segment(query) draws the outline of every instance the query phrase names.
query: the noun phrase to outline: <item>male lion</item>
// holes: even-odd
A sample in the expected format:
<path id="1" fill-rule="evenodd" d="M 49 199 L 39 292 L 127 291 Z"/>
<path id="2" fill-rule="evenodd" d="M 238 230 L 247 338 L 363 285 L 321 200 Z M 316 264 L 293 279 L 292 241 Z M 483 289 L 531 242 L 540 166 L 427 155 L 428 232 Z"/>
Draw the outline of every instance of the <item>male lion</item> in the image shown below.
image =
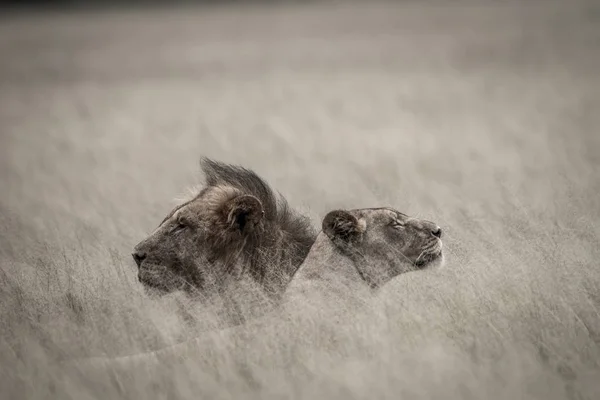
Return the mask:
<path id="1" fill-rule="evenodd" d="M 206 179 L 205 185 L 193 199 L 180 205 L 170 212 L 151 235 L 136 245 L 132 255 L 138 268 L 138 279 L 146 288 L 162 294 L 180 290 L 190 293 L 197 292 L 205 294 L 214 289 L 218 292 L 230 283 L 248 274 L 269 297 L 275 298 L 283 292 L 291 277 L 307 255 L 316 236 L 309 219 L 292 211 L 283 196 L 276 196 L 268 185 L 252 171 L 239 166 L 225 164 L 204 157 L 200 163 Z"/>

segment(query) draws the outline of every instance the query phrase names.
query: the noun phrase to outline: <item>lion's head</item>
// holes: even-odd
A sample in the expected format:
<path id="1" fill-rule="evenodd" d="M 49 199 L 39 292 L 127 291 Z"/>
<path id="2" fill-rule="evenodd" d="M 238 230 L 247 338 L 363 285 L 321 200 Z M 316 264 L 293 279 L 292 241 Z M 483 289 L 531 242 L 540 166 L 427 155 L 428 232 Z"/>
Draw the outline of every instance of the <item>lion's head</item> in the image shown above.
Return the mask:
<path id="1" fill-rule="evenodd" d="M 442 242 L 442 230 L 438 225 L 432 222 L 411 217 L 391 208 L 367 208 L 347 211 L 337 210 L 329 212 L 323 220 L 322 225 L 323 232 L 338 250 L 351 259 L 364 280 L 374 287 L 380 286 L 392 278 L 402 273 L 425 268 L 443 263 Z"/>
<path id="2" fill-rule="evenodd" d="M 207 183 L 193 199 L 180 205 L 170 212 L 151 235 L 135 246 L 133 256 L 138 269 L 138 278 L 141 283 L 159 293 L 166 293 L 181 289 L 187 291 L 204 291 L 223 288 L 229 279 L 240 278 L 246 271 L 270 294 L 277 294 L 283 291 L 291 276 L 303 261 L 316 236 L 308 219 L 293 212 L 282 197 L 276 197 L 268 185 L 253 172 L 244 168 L 203 159 L 202 167 Z"/>

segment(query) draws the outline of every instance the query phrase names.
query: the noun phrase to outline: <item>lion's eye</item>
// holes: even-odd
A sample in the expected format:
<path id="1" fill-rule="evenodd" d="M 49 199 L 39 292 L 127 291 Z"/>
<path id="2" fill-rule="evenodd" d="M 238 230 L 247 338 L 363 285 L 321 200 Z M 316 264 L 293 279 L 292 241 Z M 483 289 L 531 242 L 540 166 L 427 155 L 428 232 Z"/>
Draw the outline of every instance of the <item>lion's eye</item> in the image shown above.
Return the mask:
<path id="1" fill-rule="evenodd" d="M 186 228 L 187 228 L 188 225 L 184 219 L 180 218 L 179 217 L 176 221 L 176 225 L 173 227 L 172 231 L 174 232 L 178 232 Z"/>
<path id="2" fill-rule="evenodd" d="M 398 229 L 404 228 L 404 223 L 398 220 L 394 220 L 393 222 L 392 220 L 392 226 L 395 228 L 400 228 Z"/>
<path id="3" fill-rule="evenodd" d="M 185 228 L 185 226 L 181 225 L 177 225 L 170 231 L 173 233 L 178 233 L 184 230 Z"/>

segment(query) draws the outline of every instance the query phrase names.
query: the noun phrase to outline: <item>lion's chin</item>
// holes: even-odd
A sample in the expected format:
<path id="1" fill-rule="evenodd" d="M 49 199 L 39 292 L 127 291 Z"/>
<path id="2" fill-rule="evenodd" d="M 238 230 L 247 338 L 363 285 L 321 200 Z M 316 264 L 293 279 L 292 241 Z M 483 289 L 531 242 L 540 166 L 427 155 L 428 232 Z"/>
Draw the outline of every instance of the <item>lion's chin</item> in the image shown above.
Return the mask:
<path id="1" fill-rule="evenodd" d="M 138 280 L 144 288 L 146 294 L 156 296 L 161 296 L 172 292 L 177 290 L 178 288 L 175 282 L 168 282 L 166 278 L 160 274 L 156 274 L 146 271 L 140 271 L 138 274 Z"/>
<path id="2" fill-rule="evenodd" d="M 162 297 L 171 292 L 165 289 L 160 287 L 152 286 L 142 283 L 144 290 L 145 294 L 150 297 Z"/>
<path id="3" fill-rule="evenodd" d="M 440 249 L 439 252 L 426 254 L 426 255 L 419 258 L 414 264 L 417 270 L 422 270 L 438 269 L 444 266 L 445 258 L 443 253 Z"/>
<path id="4" fill-rule="evenodd" d="M 152 296 L 161 296 L 167 294 L 172 291 L 165 286 L 161 284 L 157 284 L 157 283 L 151 280 L 141 278 L 138 274 L 138 280 L 142 285 L 146 294 Z"/>
<path id="5" fill-rule="evenodd" d="M 424 270 L 438 270 L 443 268 L 445 264 L 445 257 L 443 252 L 440 252 L 438 256 L 434 259 L 419 269 Z"/>

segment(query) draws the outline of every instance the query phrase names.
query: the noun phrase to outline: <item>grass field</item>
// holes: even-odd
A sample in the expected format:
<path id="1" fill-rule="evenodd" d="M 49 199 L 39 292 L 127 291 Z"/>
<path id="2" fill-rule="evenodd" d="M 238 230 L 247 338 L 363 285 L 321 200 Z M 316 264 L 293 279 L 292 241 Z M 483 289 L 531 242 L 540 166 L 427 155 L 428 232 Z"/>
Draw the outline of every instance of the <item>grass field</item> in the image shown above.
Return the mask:
<path id="1" fill-rule="evenodd" d="M 600 37 L 600 7 L 590 2 L 452 2 L 389 4 L 252 6 L 4 15 L 0 23 L 0 389 L 3 398 L 142 399 L 162 398 L 253 399 L 287 398 L 304 399 L 595 399 L 600 390 Z M 203 155 L 253 168 L 317 224 L 329 209 L 390 205 L 404 212 L 437 222 L 445 231 L 446 269 L 401 275 L 359 309 L 344 303 L 317 309 L 300 309 L 287 320 L 248 329 L 238 336 L 214 333 L 210 310 L 177 294 L 159 300 L 147 298 L 138 283 L 130 249 L 154 228 L 190 186 L 201 183 L 198 160 Z M 67 367 L 66 360 L 96 356 L 114 357 L 154 350 L 197 337 L 186 358 L 167 357 L 154 364 L 135 363 L 89 370 Z M 330 322 L 328 310 L 334 310 L 340 318 Z"/>

